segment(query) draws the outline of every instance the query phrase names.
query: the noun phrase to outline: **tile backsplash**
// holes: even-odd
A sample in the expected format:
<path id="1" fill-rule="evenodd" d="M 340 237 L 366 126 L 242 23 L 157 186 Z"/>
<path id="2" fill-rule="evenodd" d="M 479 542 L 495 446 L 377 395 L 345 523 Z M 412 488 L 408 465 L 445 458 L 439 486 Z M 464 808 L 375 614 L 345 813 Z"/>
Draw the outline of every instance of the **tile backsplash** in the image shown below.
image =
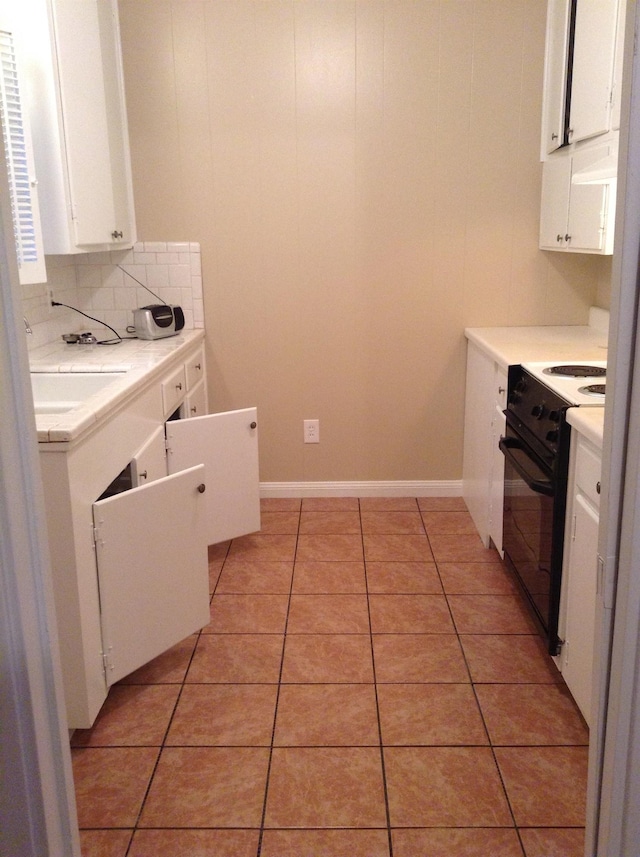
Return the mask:
<path id="1" fill-rule="evenodd" d="M 138 242 L 130 249 L 65 256 L 47 256 L 48 282 L 25 290 L 23 301 L 24 314 L 33 332 L 27 339 L 29 349 L 57 340 L 64 333 L 90 331 L 99 339 L 113 337 L 112 332 L 100 322 L 113 328 L 122 336 L 127 336 L 127 327 L 133 324 L 133 310 L 140 306 L 162 302 L 182 306 L 185 318 L 185 329 L 204 328 L 204 317 L 200 244 L 191 242 Z M 50 306 L 50 298 L 76 309 L 97 321 L 87 318 L 72 309 Z"/>

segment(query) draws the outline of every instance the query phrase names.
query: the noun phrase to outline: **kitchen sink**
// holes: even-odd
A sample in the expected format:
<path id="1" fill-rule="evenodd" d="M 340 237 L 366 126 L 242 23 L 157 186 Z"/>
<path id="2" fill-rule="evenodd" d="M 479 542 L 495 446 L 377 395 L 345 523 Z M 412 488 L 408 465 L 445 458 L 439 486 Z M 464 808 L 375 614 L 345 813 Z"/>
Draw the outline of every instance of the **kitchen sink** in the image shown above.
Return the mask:
<path id="1" fill-rule="evenodd" d="M 45 372 L 41 373 L 31 372 L 31 381 L 35 412 L 37 414 L 55 414 L 68 412 L 76 408 L 89 398 L 123 377 L 124 372 L 99 372 L 91 373 L 85 372 L 53 373 Z"/>

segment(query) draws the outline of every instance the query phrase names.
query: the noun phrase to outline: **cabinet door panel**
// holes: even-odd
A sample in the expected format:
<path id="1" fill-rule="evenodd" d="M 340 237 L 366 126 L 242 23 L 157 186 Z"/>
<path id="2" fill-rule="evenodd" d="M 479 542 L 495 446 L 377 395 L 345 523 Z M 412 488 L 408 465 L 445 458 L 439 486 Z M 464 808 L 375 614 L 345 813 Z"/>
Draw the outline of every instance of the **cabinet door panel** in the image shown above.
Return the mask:
<path id="1" fill-rule="evenodd" d="M 109 686 L 209 623 L 209 583 L 205 531 L 206 493 L 200 493 L 198 487 L 205 482 L 204 466 L 193 468 L 95 503 L 93 509 L 100 596 L 103 649 L 107 658 L 106 682 Z"/>
<path id="2" fill-rule="evenodd" d="M 159 426 L 144 446 L 139 450 L 131 461 L 132 471 L 132 481 L 134 487 L 159 479 L 167 475 L 164 427 Z"/>
<path id="3" fill-rule="evenodd" d="M 576 142 L 609 131 L 617 13 L 617 0 L 590 0 L 577 3 L 572 77 L 569 142 Z"/>
<path id="4" fill-rule="evenodd" d="M 545 64 L 544 109 L 543 124 L 543 152 L 551 153 L 565 143 L 565 111 L 567 76 L 569 30 L 569 21 L 571 5 L 570 0 L 548 0 Z"/>
<path id="5" fill-rule="evenodd" d="M 571 207 L 569 212 L 568 233 L 570 237 L 569 247 L 574 250 L 602 250 L 604 245 L 607 197 L 607 187 L 603 185 L 574 185 L 572 189 Z"/>
<path id="6" fill-rule="evenodd" d="M 77 247 L 133 242 L 133 232 L 130 212 L 127 126 L 122 104 L 121 80 L 117 71 L 120 67 L 117 20 L 111 0 L 53 0 L 60 97 L 64 119 L 65 139 L 72 220 L 75 231 L 74 241 Z M 123 234 L 115 239 L 113 232 Z"/>
<path id="7" fill-rule="evenodd" d="M 626 5 L 625 0 L 619 0 L 618 7 L 618 17 L 616 29 L 616 43 L 615 50 L 612 94 L 611 117 L 610 123 L 612 131 L 620 129 L 621 115 L 621 96 L 624 58 L 624 44 L 626 20 Z"/>
<path id="8" fill-rule="evenodd" d="M 206 469 L 207 527 L 209 545 L 260 530 L 257 415 L 255 407 L 229 412 L 167 422 L 167 442 L 168 470 L 172 474 L 203 461 Z"/>
<path id="9" fill-rule="evenodd" d="M 572 184 L 567 231 L 570 237 L 568 246 L 574 250 L 600 250 L 604 247 L 608 194 L 609 190 L 607 185 L 590 185 Z M 572 174 L 583 171 L 608 156 L 610 152 L 609 146 L 597 146 L 574 154 L 572 160 Z"/>
<path id="10" fill-rule="evenodd" d="M 500 437 L 504 435 L 506 430 L 506 419 L 501 407 L 496 405 L 492 427 L 492 463 L 490 509 L 489 534 L 497 550 L 503 555 L 502 543 L 503 539 L 504 474 L 505 458 L 498 445 Z"/>
<path id="11" fill-rule="evenodd" d="M 207 411 L 207 399 L 205 382 L 202 382 L 191 390 L 186 398 L 185 403 L 186 412 L 185 413 L 185 418 L 191 418 L 206 415 Z"/>
<path id="12" fill-rule="evenodd" d="M 563 651 L 562 674 L 585 719 L 589 724 L 591 699 L 595 622 L 597 576 L 598 515 L 579 493 L 574 499 L 574 521 L 575 533 L 569 549 L 568 577 L 566 581 L 567 592 L 566 642 Z"/>
<path id="13" fill-rule="evenodd" d="M 543 163 L 540 226 L 540 247 L 547 249 L 562 249 L 565 245 L 564 237 L 567 229 L 567 217 L 571 187 L 571 157 L 558 157 L 554 160 L 550 160 Z"/>

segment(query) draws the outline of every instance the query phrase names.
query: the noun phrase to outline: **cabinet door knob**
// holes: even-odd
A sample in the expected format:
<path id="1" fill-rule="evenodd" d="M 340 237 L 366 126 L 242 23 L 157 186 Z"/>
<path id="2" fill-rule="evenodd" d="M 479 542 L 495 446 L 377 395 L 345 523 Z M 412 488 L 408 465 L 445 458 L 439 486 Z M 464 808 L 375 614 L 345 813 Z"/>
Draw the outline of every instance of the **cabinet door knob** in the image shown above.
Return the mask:
<path id="1" fill-rule="evenodd" d="M 139 474 L 139 478 L 142 480 L 146 480 L 148 475 L 148 471 L 146 469 Z"/>
<path id="2" fill-rule="evenodd" d="M 569 234 L 565 234 L 564 239 L 566 242 L 570 242 L 571 240 L 571 235 Z"/>
<path id="3" fill-rule="evenodd" d="M 563 236 L 560 234 L 558 234 L 556 239 L 558 243 L 561 243 L 563 240 Z"/>
<path id="4" fill-rule="evenodd" d="M 181 382 L 177 384 L 176 385 L 176 389 L 180 391 L 182 390 L 182 384 Z"/>
<path id="5" fill-rule="evenodd" d="M 201 363 L 197 363 L 196 365 L 195 363 L 195 369 L 199 371 L 201 371 Z"/>
<path id="6" fill-rule="evenodd" d="M 197 412 L 197 408 L 196 406 L 192 406 L 190 409 L 190 411 L 193 415 L 194 414 Z"/>
<path id="7" fill-rule="evenodd" d="M 552 133 L 551 136 L 551 140 L 554 141 L 558 139 L 558 134 L 554 133 Z"/>
<path id="8" fill-rule="evenodd" d="M 599 496 L 601 492 L 601 483 L 599 480 L 596 485 L 596 492 Z"/>
<path id="9" fill-rule="evenodd" d="M 498 389 L 498 393 L 501 395 L 505 393 L 506 389 L 505 387 L 499 386 Z"/>
<path id="10" fill-rule="evenodd" d="M 123 238 L 123 233 L 122 231 L 114 230 L 111 234 L 111 235 L 114 240 Z"/>
<path id="11" fill-rule="evenodd" d="M 204 483 L 202 483 L 197 486 L 197 488 L 198 492 L 202 494 L 205 493 L 206 487 Z"/>
<path id="12" fill-rule="evenodd" d="M 257 424 L 254 420 L 252 423 L 251 421 L 250 427 L 251 429 L 255 429 L 257 426 Z"/>

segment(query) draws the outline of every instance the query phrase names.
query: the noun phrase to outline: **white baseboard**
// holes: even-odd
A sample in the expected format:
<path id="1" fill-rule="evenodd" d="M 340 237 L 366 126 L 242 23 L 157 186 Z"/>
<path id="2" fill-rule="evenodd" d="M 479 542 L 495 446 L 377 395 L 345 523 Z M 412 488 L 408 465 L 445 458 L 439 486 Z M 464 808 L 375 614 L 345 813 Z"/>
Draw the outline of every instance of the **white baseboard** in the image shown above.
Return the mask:
<path id="1" fill-rule="evenodd" d="M 333 497 L 462 497 L 462 480 L 451 480 L 449 481 L 433 481 L 333 482 L 260 482 L 260 496 L 266 498 Z"/>

